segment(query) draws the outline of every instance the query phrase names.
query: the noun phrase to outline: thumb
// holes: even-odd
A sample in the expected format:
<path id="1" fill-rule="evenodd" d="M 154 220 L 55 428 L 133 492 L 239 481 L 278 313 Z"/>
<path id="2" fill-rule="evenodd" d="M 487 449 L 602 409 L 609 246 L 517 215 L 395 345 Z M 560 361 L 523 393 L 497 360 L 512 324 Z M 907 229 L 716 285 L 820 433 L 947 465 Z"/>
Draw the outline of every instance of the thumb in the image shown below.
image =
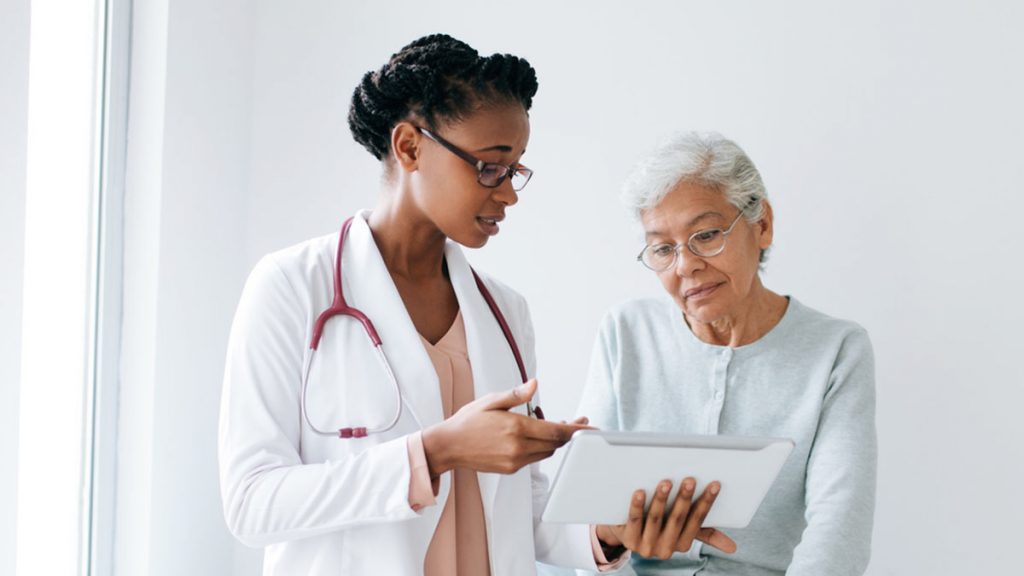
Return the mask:
<path id="1" fill-rule="evenodd" d="M 524 404 L 532 399 L 537 389 L 537 379 L 531 379 L 526 382 L 508 391 L 490 395 L 482 408 L 486 410 L 508 410 L 514 407 Z"/>

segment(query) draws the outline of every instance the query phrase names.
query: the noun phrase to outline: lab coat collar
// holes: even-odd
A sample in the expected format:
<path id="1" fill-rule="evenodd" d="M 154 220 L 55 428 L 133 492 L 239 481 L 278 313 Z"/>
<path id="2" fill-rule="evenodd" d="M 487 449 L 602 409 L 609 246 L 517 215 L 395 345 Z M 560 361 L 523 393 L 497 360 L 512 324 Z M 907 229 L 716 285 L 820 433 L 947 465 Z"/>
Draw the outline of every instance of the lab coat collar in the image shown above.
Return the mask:
<path id="1" fill-rule="evenodd" d="M 443 421 L 443 411 L 438 377 L 426 350 L 388 271 L 375 242 L 366 219 L 370 212 L 362 211 L 354 217 L 346 242 L 342 259 L 344 290 L 350 305 L 363 311 L 373 322 L 402 391 L 405 407 L 424 428 Z"/>

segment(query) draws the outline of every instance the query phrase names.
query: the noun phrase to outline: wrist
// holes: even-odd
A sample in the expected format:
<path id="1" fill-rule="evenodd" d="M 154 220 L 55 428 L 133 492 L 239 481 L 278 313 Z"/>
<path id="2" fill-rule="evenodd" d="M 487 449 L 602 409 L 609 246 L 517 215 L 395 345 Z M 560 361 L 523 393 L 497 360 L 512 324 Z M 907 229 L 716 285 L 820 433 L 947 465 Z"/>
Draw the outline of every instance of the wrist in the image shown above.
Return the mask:
<path id="1" fill-rule="evenodd" d="M 421 434 L 424 452 L 426 458 L 428 470 L 431 478 L 438 478 L 445 472 L 451 469 L 450 460 L 446 448 L 450 444 L 444 440 L 444 422 L 425 428 Z"/>
<path id="2" fill-rule="evenodd" d="M 614 533 L 610 526 L 606 525 L 597 525 L 595 528 L 595 533 L 599 541 L 603 548 L 618 547 L 622 547 L 622 542 Z"/>

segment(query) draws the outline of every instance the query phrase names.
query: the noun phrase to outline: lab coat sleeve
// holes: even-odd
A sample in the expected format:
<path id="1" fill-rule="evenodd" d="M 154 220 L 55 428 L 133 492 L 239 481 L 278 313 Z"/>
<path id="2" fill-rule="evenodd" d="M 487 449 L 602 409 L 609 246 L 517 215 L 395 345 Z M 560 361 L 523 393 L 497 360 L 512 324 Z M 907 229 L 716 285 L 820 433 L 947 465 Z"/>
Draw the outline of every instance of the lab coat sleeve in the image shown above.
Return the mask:
<path id="1" fill-rule="evenodd" d="M 875 421 L 875 393 L 873 352 L 867 334 L 862 328 L 846 336 L 838 352 L 822 407 L 818 427 L 808 460 L 806 480 L 806 526 L 786 576 L 814 576 L 824 574 L 839 576 L 860 576 L 865 572 L 870 556 L 876 483 L 877 445 Z"/>
<path id="2" fill-rule="evenodd" d="M 303 356 L 306 346 L 306 326 L 309 320 L 307 296 L 296 292 L 272 257 L 265 258 L 256 266 L 246 283 L 231 330 L 222 395 L 219 435 L 219 467 L 224 514 L 230 531 L 243 543 L 256 547 L 348 529 L 368 524 L 400 521 L 416 517 L 408 502 L 410 474 L 406 437 L 398 437 L 339 460 L 305 463 L 299 458 L 300 422 L 299 397 Z"/>

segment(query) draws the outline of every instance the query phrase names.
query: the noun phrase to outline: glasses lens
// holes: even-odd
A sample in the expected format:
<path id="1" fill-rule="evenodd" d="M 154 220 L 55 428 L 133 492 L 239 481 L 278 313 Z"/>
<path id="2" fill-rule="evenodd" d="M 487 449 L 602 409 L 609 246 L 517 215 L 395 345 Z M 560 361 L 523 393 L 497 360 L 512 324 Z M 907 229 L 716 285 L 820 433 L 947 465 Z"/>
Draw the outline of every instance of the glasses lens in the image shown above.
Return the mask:
<path id="1" fill-rule="evenodd" d="M 497 187 L 503 182 L 508 172 L 508 167 L 499 164 L 487 163 L 482 168 L 479 173 L 478 178 L 479 183 L 487 187 Z"/>
<path id="2" fill-rule="evenodd" d="M 658 244 L 649 246 L 643 251 L 641 259 L 645 266 L 655 271 L 662 271 L 668 269 L 674 264 L 676 256 L 676 247 L 670 244 Z"/>
<path id="3" fill-rule="evenodd" d="M 688 243 L 691 250 L 696 254 L 703 257 L 708 257 L 716 255 L 723 250 L 725 241 L 725 236 L 722 230 L 718 229 L 709 229 L 694 233 L 690 238 Z"/>
<path id="4" fill-rule="evenodd" d="M 531 178 L 533 173 L 530 169 L 521 166 L 513 172 L 511 180 L 514 191 L 519 191 L 523 189 Z"/>

